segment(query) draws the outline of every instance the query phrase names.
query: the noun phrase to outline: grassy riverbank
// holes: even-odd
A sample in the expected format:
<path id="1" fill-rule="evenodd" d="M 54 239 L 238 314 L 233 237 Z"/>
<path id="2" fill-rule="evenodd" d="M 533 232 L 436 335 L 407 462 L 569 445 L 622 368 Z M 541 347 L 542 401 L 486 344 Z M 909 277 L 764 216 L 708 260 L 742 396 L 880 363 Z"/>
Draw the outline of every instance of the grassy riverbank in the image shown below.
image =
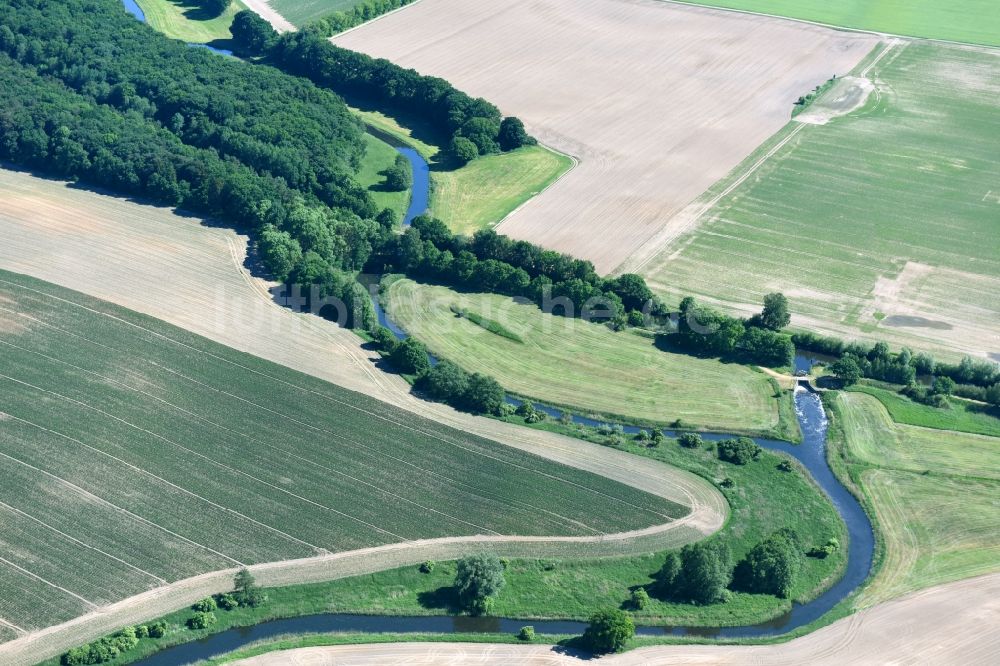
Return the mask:
<path id="1" fill-rule="evenodd" d="M 875 397 L 858 392 L 839 393 L 830 403 L 834 415 L 829 445 L 835 458 L 863 494 L 879 538 L 879 567 L 855 603 L 859 609 L 937 584 L 1000 570 L 1000 521 L 996 503 L 1000 493 L 1000 438 L 895 423 L 886 409 Z"/>
<path id="2" fill-rule="evenodd" d="M 895 391 L 867 384 L 860 384 L 851 387 L 848 391 L 872 395 L 883 405 L 895 422 L 910 425 L 939 430 L 962 432 L 1000 437 L 1000 419 L 995 416 L 1000 410 L 957 398 L 950 398 L 948 406 L 943 408 L 918 403 Z"/>
<path id="3" fill-rule="evenodd" d="M 385 181 L 384 171 L 393 166 L 398 152 L 389 144 L 370 134 L 366 134 L 364 138 L 366 146 L 366 153 L 360 169 L 357 174 L 356 179 L 360 184 L 366 187 L 379 208 L 391 208 L 400 220 L 405 213 L 410 201 L 410 191 L 389 191 L 383 186 Z"/>
<path id="4" fill-rule="evenodd" d="M 627 440 L 615 446 L 620 449 L 667 462 L 717 482 L 729 477 L 734 485 L 721 489 L 733 511 L 725 526 L 710 539 L 725 540 L 738 560 L 755 544 L 779 528 L 790 527 L 798 533 L 806 549 L 836 536 L 844 544 L 844 528 L 831 504 L 800 471 L 784 472 L 777 466 L 786 457 L 768 452 L 744 467 L 721 462 L 711 448 L 684 449 L 671 439 L 653 449 Z M 318 584 L 268 588 L 268 604 L 256 609 L 243 608 L 230 612 L 216 611 L 220 622 L 211 628 L 211 633 L 233 627 L 256 624 L 270 619 L 328 612 L 403 615 L 437 615 L 458 613 L 451 588 L 455 573 L 454 562 L 438 562 L 431 573 L 421 573 L 416 565 Z M 507 585 L 497 599 L 494 615 L 519 618 L 555 618 L 585 620 L 596 608 L 626 604 L 632 588 L 649 584 L 664 560 L 664 553 L 625 557 L 578 559 L 510 559 L 506 572 Z M 790 600 L 736 592 L 729 603 L 704 606 L 674 603 L 654 598 L 646 609 L 634 612 L 638 624 L 726 626 L 760 622 L 787 611 Z M 843 549 L 824 560 L 808 558 L 791 594 L 796 601 L 810 599 L 836 579 L 846 562 Z M 203 637 L 210 632 L 189 630 L 183 626 L 194 611 L 183 609 L 164 617 L 169 629 L 162 639 L 143 639 L 138 647 L 116 663 L 127 663 L 167 646 Z M 457 640 L 456 635 L 402 635 L 340 634 L 287 639 L 284 647 L 323 643 L 309 641 L 362 642 L 389 640 Z M 476 640 L 504 641 L 513 639 L 508 635 L 477 635 Z M 635 640 L 636 645 L 650 644 L 649 636 Z"/>
<path id="5" fill-rule="evenodd" d="M 744 365 L 662 351 L 648 332 L 635 329 L 616 332 L 601 324 L 544 313 L 536 305 L 517 303 L 512 298 L 490 294 L 469 294 L 400 278 L 385 290 L 384 303 L 398 325 L 427 345 L 435 355 L 452 360 L 470 371 L 493 375 L 508 391 L 548 403 L 624 420 L 668 424 L 680 418 L 690 427 L 727 432 L 775 433 L 779 428 L 779 400 L 766 374 Z M 453 313 L 452 306 L 496 320 L 519 337 L 523 342 L 496 335 Z"/>

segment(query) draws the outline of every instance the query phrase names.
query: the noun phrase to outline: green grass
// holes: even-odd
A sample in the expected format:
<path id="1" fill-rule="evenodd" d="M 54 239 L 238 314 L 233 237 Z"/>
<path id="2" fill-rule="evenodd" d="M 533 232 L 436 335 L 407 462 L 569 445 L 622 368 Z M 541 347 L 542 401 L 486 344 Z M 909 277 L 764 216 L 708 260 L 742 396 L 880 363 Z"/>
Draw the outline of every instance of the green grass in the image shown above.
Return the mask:
<path id="1" fill-rule="evenodd" d="M 210 18 L 206 17 L 199 4 L 193 0 L 135 0 L 143 11 L 150 26 L 169 37 L 191 43 L 209 43 L 214 41 L 231 39 L 230 25 L 236 13 L 246 8 L 243 4 L 236 0 L 219 16 Z"/>
<path id="2" fill-rule="evenodd" d="M 737 559 L 766 536 L 783 527 L 795 529 L 808 549 L 836 535 L 844 543 L 844 527 L 831 504 L 801 472 L 782 472 L 776 466 L 786 457 L 765 451 L 761 459 L 742 467 L 721 462 L 711 449 L 682 449 L 674 440 L 668 440 L 655 449 L 626 442 L 616 448 L 663 461 L 717 482 L 727 476 L 736 483 L 732 488 L 721 488 L 733 510 L 728 522 L 712 539 L 725 539 Z M 634 586 L 649 584 L 662 563 L 664 552 L 626 557 L 575 559 L 511 559 L 505 575 L 507 585 L 496 600 L 495 615 L 516 618 L 537 618 L 586 619 L 595 608 L 624 604 Z M 330 582 L 268 589 L 269 601 L 259 608 L 216 613 L 220 620 L 211 633 L 232 627 L 256 624 L 269 619 L 328 612 L 384 614 L 437 615 L 457 612 L 451 590 L 455 572 L 454 562 L 438 562 L 431 574 L 420 573 L 416 565 Z M 791 602 L 770 596 L 735 593 L 730 603 L 705 606 L 671 603 L 654 598 L 647 609 L 634 613 L 638 624 L 725 626 L 757 622 L 786 612 Z M 808 558 L 791 596 L 797 600 L 811 599 L 835 579 L 845 564 L 844 549 L 824 560 Z M 138 648 L 116 664 L 134 660 L 159 648 L 205 636 L 211 632 L 186 630 L 184 623 L 193 612 L 185 608 L 165 617 L 171 628 L 162 640 L 143 640 Z M 287 638 L 285 646 L 388 640 L 384 635 L 347 634 Z M 600 439 L 595 430 L 572 426 L 557 426 L 567 434 Z M 405 634 L 394 637 L 403 640 L 448 640 L 448 635 Z M 510 640 L 511 635 L 478 635 L 476 640 Z M 643 638 L 637 644 L 660 640 Z M 550 642 L 561 637 L 546 637 Z"/>
<path id="3" fill-rule="evenodd" d="M 612 481 L 454 430 L 369 398 L 220 345 L 145 316 L 30 278 L 0 271 L 0 533 L 0 547 L 12 563 L 79 596 L 67 594 L 9 566 L 0 567 L 0 616 L 29 630 L 64 621 L 88 610 L 82 598 L 98 606 L 197 573 L 254 563 L 304 557 L 414 539 L 468 534 L 591 535 L 652 526 L 686 514 L 689 509 Z M 580 553 L 581 544 L 556 544 L 566 552 Z"/>
<path id="4" fill-rule="evenodd" d="M 836 421 L 841 436 L 830 439 L 872 508 L 881 544 L 881 566 L 855 603 L 857 607 L 865 607 L 930 586 L 1000 570 L 1000 439 L 896 424 L 876 397 L 862 393 L 839 393 L 834 402 Z"/>
<path id="5" fill-rule="evenodd" d="M 1000 239 L 994 224 L 1000 212 L 1000 118 L 994 105 L 1000 92 L 1000 54 L 922 42 L 896 46 L 867 75 L 879 88 L 862 109 L 823 125 L 790 125 L 705 196 L 710 200 L 767 150 L 799 127 L 800 131 L 748 179 L 711 210 L 698 228 L 669 248 L 644 269 L 654 289 L 672 303 L 689 294 L 745 313 L 771 291 L 783 291 L 790 299 L 793 324 L 847 338 L 877 338 L 932 351 L 949 359 L 993 349 L 1000 304 Z"/>
<path id="6" fill-rule="evenodd" d="M 462 317 L 490 332 L 507 339 L 523 344 L 523 339 L 518 335 L 508 329 L 498 322 L 494 320 L 486 318 L 476 312 L 468 311 L 453 305 L 450 309 L 457 317 Z"/>
<path id="7" fill-rule="evenodd" d="M 439 171 L 434 173 L 435 187 L 430 209 L 434 215 L 447 222 L 450 228 L 457 233 L 470 234 L 481 228 L 495 224 L 550 185 L 573 166 L 573 159 L 540 146 L 530 146 L 506 153 L 481 157 L 455 171 Z"/>
<path id="8" fill-rule="evenodd" d="M 911 36 L 1000 46 L 1000 14 L 994 0 L 962 0 L 958 2 L 943 2 L 937 0 L 798 0 L 697 0 L 697 4 L 771 14 L 851 28 Z"/>
<path id="9" fill-rule="evenodd" d="M 362 185 L 367 188 L 375 202 L 381 208 L 390 208 L 396 213 L 398 218 L 402 218 L 406 211 L 409 203 L 410 191 L 394 192 L 384 190 L 381 186 L 385 182 L 385 177 L 381 172 L 393 166 L 398 153 L 393 147 L 370 134 L 365 134 L 364 139 L 366 147 L 366 153 L 360 169 L 356 176 L 356 180 Z"/>
<path id="10" fill-rule="evenodd" d="M 365 123 L 415 149 L 430 164 L 432 189 L 430 200 L 430 213 L 444 221 L 456 233 L 470 234 L 479 229 L 494 225 L 554 182 L 573 166 L 572 158 L 539 145 L 499 154 L 483 156 L 459 168 L 449 162 L 438 144 L 443 139 L 417 118 L 402 114 L 398 118 L 368 107 L 355 104 L 351 108 Z"/>
<path id="11" fill-rule="evenodd" d="M 358 4 L 357 0 L 269 0 L 270 6 L 282 16 L 297 27 L 302 27 L 311 21 L 325 16 L 330 13 L 347 10 Z"/>
<path id="12" fill-rule="evenodd" d="M 876 397 L 888 411 L 894 421 L 898 423 L 942 430 L 947 430 L 1000 437 L 1000 419 L 984 411 L 985 406 L 952 397 L 949 408 L 938 408 L 918 403 L 896 392 L 875 386 L 863 385 L 855 385 L 849 391 L 865 393 Z"/>
<path id="13" fill-rule="evenodd" d="M 778 402 L 767 376 L 748 367 L 661 351 L 654 340 L 630 330 L 616 333 L 602 324 L 543 313 L 538 307 L 498 295 L 458 293 L 444 287 L 425 285 L 409 280 L 398 280 L 387 287 L 385 303 L 398 325 L 426 344 L 435 355 L 452 360 L 468 370 L 493 375 L 509 392 L 588 413 L 620 416 L 630 420 L 665 424 L 679 418 L 700 428 L 727 431 L 772 431 L 778 424 Z M 454 317 L 452 306 L 495 320 L 523 340 L 523 344 L 490 334 L 466 319 Z"/>

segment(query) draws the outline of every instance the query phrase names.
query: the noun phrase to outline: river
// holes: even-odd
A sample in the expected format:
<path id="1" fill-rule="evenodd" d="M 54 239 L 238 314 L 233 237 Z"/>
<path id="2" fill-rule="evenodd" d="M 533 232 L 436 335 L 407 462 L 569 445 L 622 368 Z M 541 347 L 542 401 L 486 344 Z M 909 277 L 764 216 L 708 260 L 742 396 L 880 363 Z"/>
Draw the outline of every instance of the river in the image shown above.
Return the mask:
<path id="1" fill-rule="evenodd" d="M 710 638 L 764 637 L 785 633 L 815 621 L 857 589 L 870 573 L 874 554 L 874 533 L 867 515 L 855 497 L 840 483 L 827 463 L 826 454 L 827 420 L 819 396 L 810 389 L 800 388 L 795 392 L 795 408 L 803 438 L 799 445 L 762 438 L 753 438 L 763 448 L 790 454 L 800 462 L 830 499 L 846 525 L 848 533 L 848 562 L 843 576 L 830 588 L 811 601 L 801 604 L 795 603 L 789 612 L 766 623 L 733 627 L 683 627 L 639 626 L 636 632 L 641 635 L 668 635 Z M 181 666 L 264 639 L 286 634 L 323 632 L 466 633 L 512 633 L 528 623 L 540 634 L 580 634 L 586 626 L 583 622 L 524 620 L 489 617 L 442 616 L 408 617 L 368 615 L 321 614 L 275 620 L 248 627 L 229 630 L 198 640 L 166 649 L 138 663 L 144 666 Z M 399 144 L 395 139 L 370 128 L 372 133 L 393 145 L 411 164 L 413 176 L 411 199 L 402 223 L 408 225 L 428 208 L 430 185 L 428 165 L 416 150 Z M 376 299 L 375 306 L 379 321 L 402 340 L 408 335 L 388 317 Z M 123 0 L 126 9 L 144 23 L 145 16 L 134 0 Z M 816 360 L 804 354 L 796 357 L 796 370 L 807 370 Z M 574 415 L 572 420 L 580 425 L 598 426 L 607 422 Z M 563 411 L 537 403 L 536 408 L 558 418 Z M 704 434 L 706 441 L 717 441 L 734 435 Z M 633 434 L 640 430 L 638 426 L 623 425 L 623 432 Z M 191 46 L 203 46 L 223 55 L 231 53 L 203 45 Z M 509 397 L 511 404 L 520 404 L 519 400 Z M 664 431 L 669 437 L 677 433 Z"/>

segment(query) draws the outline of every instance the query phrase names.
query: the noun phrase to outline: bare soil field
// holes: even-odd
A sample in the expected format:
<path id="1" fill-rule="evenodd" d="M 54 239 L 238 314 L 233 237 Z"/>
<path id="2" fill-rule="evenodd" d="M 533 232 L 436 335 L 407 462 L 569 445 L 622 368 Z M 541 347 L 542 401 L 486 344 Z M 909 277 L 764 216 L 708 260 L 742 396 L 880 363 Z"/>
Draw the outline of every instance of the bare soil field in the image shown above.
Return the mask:
<path id="1" fill-rule="evenodd" d="M 611 666 L 634 666 L 697 664 L 766 664 L 774 666 L 865 664 L 993 664 L 1000 647 L 1000 634 L 994 630 L 1000 620 L 1000 575 L 991 575 L 934 588 L 866 610 L 789 643 L 764 646 L 738 646 L 684 645 L 643 647 L 623 654 L 602 657 L 599 663 Z M 468 664 L 557 666 L 581 663 L 580 658 L 545 645 L 512 645 L 461 643 L 390 643 L 307 648 L 269 653 L 235 662 L 241 666 L 329 666 L 348 663 L 354 666 L 406 663 L 410 666 Z"/>
<path id="2" fill-rule="evenodd" d="M 670 219 L 789 121 L 793 101 L 833 75 L 846 73 L 876 45 L 874 38 L 780 20 L 645 0 L 520 0 L 498 3 L 487 0 L 424 0 L 333 39 L 337 44 L 448 79 L 459 88 L 497 104 L 505 113 L 520 116 L 539 141 L 580 159 L 580 165 L 552 187 L 514 212 L 498 228 L 500 232 L 592 260 L 601 272 L 611 271 L 673 223 Z"/>

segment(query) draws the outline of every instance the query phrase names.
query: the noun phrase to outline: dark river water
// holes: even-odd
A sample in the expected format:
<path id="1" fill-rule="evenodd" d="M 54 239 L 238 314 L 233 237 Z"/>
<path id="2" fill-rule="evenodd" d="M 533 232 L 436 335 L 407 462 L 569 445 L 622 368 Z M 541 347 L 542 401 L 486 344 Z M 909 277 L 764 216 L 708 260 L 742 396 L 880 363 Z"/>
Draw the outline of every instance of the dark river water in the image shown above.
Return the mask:
<path id="1" fill-rule="evenodd" d="M 857 500 L 836 478 L 826 461 L 827 420 L 818 395 L 804 388 L 795 393 L 795 408 L 804 439 L 800 445 L 755 437 L 761 447 L 790 454 L 804 466 L 831 500 L 846 524 L 849 536 L 847 569 L 841 579 L 817 598 L 804 604 L 795 604 L 787 614 L 762 624 L 732 627 L 637 626 L 637 634 L 688 636 L 708 638 L 761 637 L 785 633 L 816 620 L 859 587 L 870 571 L 874 552 L 874 537 L 871 523 Z M 180 666 L 235 649 L 255 641 L 287 634 L 324 632 L 463 633 L 512 633 L 528 623 L 540 634 L 580 634 L 586 626 L 584 622 L 523 620 L 489 617 L 452 617 L 444 616 L 410 617 L 337 614 L 322 614 L 269 621 L 254 626 L 228 630 L 203 639 L 166 649 L 140 662 L 144 666 Z M 429 199 L 429 169 L 425 160 L 412 148 L 401 146 L 391 137 L 373 132 L 390 143 L 410 161 L 413 174 L 413 189 L 404 224 L 427 210 Z M 378 319 L 402 340 L 407 334 L 390 319 L 376 301 Z M 808 370 L 819 357 L 799 354 L 795 363 L 796 370 Z M 144 22 L 145 16 L 134 0 L 123 0 L 126 9 Z M 607 422 L 574 415 L 574 423 L 598 427 Z M 537 408 L 558 418 L 563 411 L 537 403 Z M 733 435 L 703 434 L 705 440 L 716 441 Z M 635 434 L 640 427 L 623 425 L 624 433 Z M 517 399 L 510 398 L 511 404 L 521 404 Z"/>

